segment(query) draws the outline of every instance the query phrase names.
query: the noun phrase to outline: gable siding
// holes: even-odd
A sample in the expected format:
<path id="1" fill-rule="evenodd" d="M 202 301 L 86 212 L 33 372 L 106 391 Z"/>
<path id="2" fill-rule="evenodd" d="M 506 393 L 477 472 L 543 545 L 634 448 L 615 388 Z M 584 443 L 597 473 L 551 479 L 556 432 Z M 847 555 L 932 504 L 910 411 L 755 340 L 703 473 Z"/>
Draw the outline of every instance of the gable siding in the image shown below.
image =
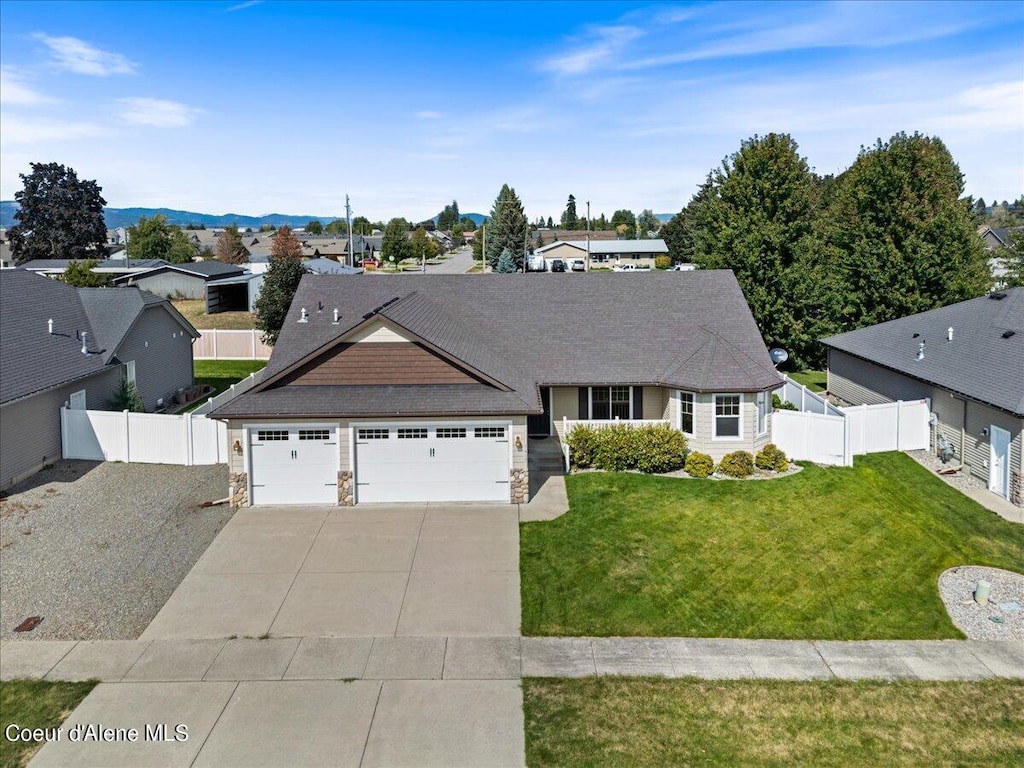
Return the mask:
<path id="1" fill-rule="evenodd" d="M 151 306 L 144 310 L 133 328 L 117 350 L 118 360 L 125 363 L 134 359 L 136 366 L 136 384 L 147 412 L 157 407 L 156 401 L 162 397 L 166 403 L 181 389 L 191 388 L 194 381 L 192 339 L 166 309 L 160 306 Z"/>
<path id="2" fill-rule="evenodd" d="M 174 272 L 167 272 L 162 274 L 134 279 L 131 284 L 162 297 L 193 299 L 193 300 L 205 298 L 206 281 L 201 278 Z"/>
<path id="3" fill-rule="evenodd" d="M 378 323 L 367 327 L 350 337 L 349 341 L 353 343 L 361 343 L 365 342 L 380 343 L 403 343 L 411 341 L 391 328 Z"/>
<path id="4" fill-rule="evenodd" d="M 82 390 L 86 390 L 86 407 L 92 410 L 105 410 L 109 408 L 108 403 L 121 379 L 122 366 L 112 366 L 88 378 L 0 407 L 0 488 L 5 488 L 36 472 L 45 464 L 54 462 L 62 458 L 59 408 L 68 402 L 72 393 Z"/>
<path id="5" fill-rule="evenodd" d="M 345 344 L 304 366 L 285 380 L 285 384 L 295 386 L 360 385 L 479 384 L 479 380 L 418 344 L 410 342 L 364 342 Z"/>

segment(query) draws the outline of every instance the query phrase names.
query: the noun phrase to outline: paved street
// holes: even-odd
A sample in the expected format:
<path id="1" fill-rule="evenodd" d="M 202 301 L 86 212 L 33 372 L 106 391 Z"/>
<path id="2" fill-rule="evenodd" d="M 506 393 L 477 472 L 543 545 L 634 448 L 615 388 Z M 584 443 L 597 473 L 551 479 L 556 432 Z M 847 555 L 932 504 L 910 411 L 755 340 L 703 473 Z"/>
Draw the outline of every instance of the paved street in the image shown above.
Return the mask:
<path id="1" fill-rule="evenodd" d="M 473 266 L 474 262 L 472 255 L 472 248 L 467 246 L 455 252 L 447 260 L 440 264 L 434 265 L 427 265 L 427 272 L 433 274 L 461 274 L 466 272 Z"/>

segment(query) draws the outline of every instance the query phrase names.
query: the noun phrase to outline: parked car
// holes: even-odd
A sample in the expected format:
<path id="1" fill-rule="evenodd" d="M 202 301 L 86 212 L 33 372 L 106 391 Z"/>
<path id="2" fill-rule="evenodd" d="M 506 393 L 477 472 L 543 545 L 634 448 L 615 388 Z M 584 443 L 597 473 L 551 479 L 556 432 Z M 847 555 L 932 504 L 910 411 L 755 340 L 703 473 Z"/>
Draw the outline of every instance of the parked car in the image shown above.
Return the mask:
<path id="1" fill-rule="evenodd" d="M 679 263 L 674 265 L 671 269 L 671 271 L 693 271 L 696 269 L 696 265 L 692 263 Z"/>
<path id="2" fill-rule="evenodd" d="M 586 266 L 584 260 L 580 259 L 576 259 L 571 262 L 571 271 L 579 271 L 581 272 L 586 271 Z"/>
<path id="3" fill-rule="evenodd" d="M 543 272 L 547 271 L 547 263 L 543 255 L 531 255 L 527 261 L 527 272 Z"/>
<path id="4" fill-rule="evenodd" d="M 557 272 L 566 272 L 566 265 L 564 261 L 560 259 L 553 259 L 550 266 L 552 273 Z"/>
<path id="5" fill-rule="evenodd" d="M 651 271 L 647 268 L 642 268 L 630 263 L 631 264 L 617 264 L 612 267 L 612 271 L 617 272 Z"/>

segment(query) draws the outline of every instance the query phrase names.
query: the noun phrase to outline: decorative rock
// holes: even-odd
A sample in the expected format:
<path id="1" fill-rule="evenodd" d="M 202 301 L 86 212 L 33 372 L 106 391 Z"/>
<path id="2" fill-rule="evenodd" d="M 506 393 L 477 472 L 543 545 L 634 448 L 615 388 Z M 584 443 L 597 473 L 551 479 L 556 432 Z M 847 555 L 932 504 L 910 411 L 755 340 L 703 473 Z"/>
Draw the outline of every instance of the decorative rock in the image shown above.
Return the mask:
<path id="1" fill-rule="evenodd" d="M 245 472 L 229 473 L 229 495 L 230 499 L 229 504 L 232 509 L 248 506 L 247 487 L 247 475 Z"/>
<path id="2" fill-rule="evenodd" d="M 510 471 L 510 502 L 516 504 L 527 503 L 529 496 L 529 477 L 528 470 L 524 469 L 514 469 Z"/>
<path id="3" fill-rule="evenodd" d="M 354 506 L 355 501 L 352 484 L 352 472 L 344 470 L 338 472 L 338 477 L 337 481 L 338 487 L 338 504 L 341 506 Z"/>

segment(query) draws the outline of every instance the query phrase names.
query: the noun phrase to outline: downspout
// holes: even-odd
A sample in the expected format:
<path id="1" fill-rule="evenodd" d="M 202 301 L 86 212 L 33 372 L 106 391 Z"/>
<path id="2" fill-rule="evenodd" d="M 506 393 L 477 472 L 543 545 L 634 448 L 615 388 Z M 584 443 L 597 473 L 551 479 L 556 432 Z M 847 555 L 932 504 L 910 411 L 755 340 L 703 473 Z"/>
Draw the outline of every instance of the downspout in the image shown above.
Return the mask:
<path id="1" fill-rule="evenodd" d="M 965 455 L 966 439 L 966 430 L 967 410 L 968 404 L 966 399 L 961 399 L 950 393 L 952 399 L 961 401 L 963 405 L 960 433 L 960 459 L 961 467 L 964 467 L 966 463 Z"/>

